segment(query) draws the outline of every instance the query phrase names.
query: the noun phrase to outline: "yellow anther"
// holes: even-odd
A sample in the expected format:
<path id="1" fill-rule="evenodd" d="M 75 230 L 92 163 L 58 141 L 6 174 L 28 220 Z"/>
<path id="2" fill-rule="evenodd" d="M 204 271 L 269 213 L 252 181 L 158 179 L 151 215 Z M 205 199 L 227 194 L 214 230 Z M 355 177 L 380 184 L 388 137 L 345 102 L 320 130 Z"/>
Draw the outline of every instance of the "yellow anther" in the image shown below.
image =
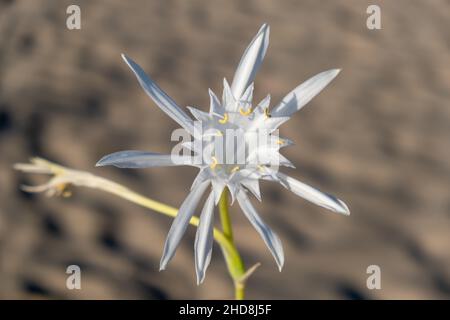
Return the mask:
<path id="1" fill-rule="evenodd" d="M 66 184 L 61 184 L 57 186 L 56 185 L 56 190 L 57 194 L 63 196 L 65 198 L 71 197 L 72 193 L 68 188 L 68 185 Z"/>
<path id="2" fill-rule="evenodd" d="M 266 119 L 271 117 L 270 112 L 269 114 L 269 109 L 267 108 L 264 109 L 264 114 L 266 118 Z"/>
<path id="3" fill-rule="evenodd" d="M 212 158 L 213 162 L 210 164 L 210 168 L 213 169 L 217 166 L 218 162 L 217 158 L 213 156 Z"/>
<path id="4" fill-rule="evenodd" d="M 286 142 L 282 139 L 278 139 L 276 143 L 279 145 L 282 145 Z"/>
<path id="5" fill-rule="evenodd" d="M 256 166 L 258 167 L 258 168 L 261 172 L 265 171 L 265 167 L 261 165 Z"/>
<path id="6" fill-rule="evenodd" d="M 240 167 L 239 169 L 239 166 L 235 166 L 231 171 L 231 173 L 235 173 L 235 172 L 239 171 Z"/>
<path id="7" fill-rule="evenodd" d="M 224 124 L 228 122 L 228 115 L 229 114 L 225 113 L 222 119 L 218 120 L 219 123 Z"/>
<path id="8" fill-rule="evenodd" d="M 223 136 L 223 135 L 222 131 L 218 130 L 216 134 L 216 136 Z"/>
<path id="9" fill-rule="evenodd" d="M 252 110 L 252 108 L 250 108 L 246 111 L 241 108 L 239 108 L 239 113 L 244 116 L 247 116 L 251 114 Z"/>
<path id="10" fill-rule="evenodd" d="M 72 192 L 70 190 L 66 190 L 62 192 L 62 196 L 65 198 L 71 197 L 72 196 Z"/>

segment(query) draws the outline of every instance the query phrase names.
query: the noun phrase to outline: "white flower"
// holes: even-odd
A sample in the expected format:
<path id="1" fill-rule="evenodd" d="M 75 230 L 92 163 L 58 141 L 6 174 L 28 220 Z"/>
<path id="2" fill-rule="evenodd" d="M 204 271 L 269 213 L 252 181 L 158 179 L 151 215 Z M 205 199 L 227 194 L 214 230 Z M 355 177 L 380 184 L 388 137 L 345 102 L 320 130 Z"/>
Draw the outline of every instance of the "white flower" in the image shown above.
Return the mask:
<path id="1" fill-rule="evenodd" d="M 289 140 L 278 138 L 274 131 L 305 105 L 327 85 L 340 71 L 336 69 L 323 72 L 311 78 L 290 92 L 269 112 L 270 95 L 263 100 L 254 108 L 252 104 L 253 79 L 265 55 L 269 42 L 269 26 L 264 24 L 245 51 L 236 71 L 231 86 L 225 80 L 222 101 L 209 89 L 210 109 L 208 113 L 194 108 L 188 107 L 196 122 L 191 118 L 163 91 L 154 83 L 134 61 L 124 55 L 122 57 L 135 74 L 140 84 L 153 101 L 193 137 L 194 141 L 184 145 L 195 153 L 201 155 L 200 161 L 194 161 L 193 157 L 180 155 L 168 155 L 139 151 L 123 151 L 104 156 L 96 166 L 112 165 L 123 168 L 138 168 L 162 166 L 189 165 L 198 167 L 200 170 L 169 231 L 160 264 L 160 270 L 165 269 L 172 257 L 202 196 L 209 186 L 213 186 L 201 213 L 200 221 L 195 240 L 195 263 L 198 283 L 202 282 L 211 257 L 212 243 L 213 209 L 225 187 L 229 189 L 233 201 L 236 199 L 245 215 L 261 236 L 272 254 L 280 270 L 284 262 L 284 254 L 280 239 L 262 220 L 247 197 L 247 190 L 260 200 L 259 179 L 278 182 L 287 189 L 309 201 L 338 213 L 349 215 L 349 209 L 342 201 L 292 178 L 272 168 L 278 164 L 293 167 L 291 163 L 279 153 L 280 148 L 291 144 Z M 213 138 L 227 136 L 229 130 L 238 130 L 244 134 L 237 148 L 225 141 L 224 146 L 218 149 Z M 233 163 L 218 160 L 217 154 L 234 155 L 236 159 L 244 154 L 244 161 Z M 255 143 L 255 132 L 263 130 L 268 131 L 267 140 L 263 143 Z M 202 130 L 197 130 L 199 122 Z"/>

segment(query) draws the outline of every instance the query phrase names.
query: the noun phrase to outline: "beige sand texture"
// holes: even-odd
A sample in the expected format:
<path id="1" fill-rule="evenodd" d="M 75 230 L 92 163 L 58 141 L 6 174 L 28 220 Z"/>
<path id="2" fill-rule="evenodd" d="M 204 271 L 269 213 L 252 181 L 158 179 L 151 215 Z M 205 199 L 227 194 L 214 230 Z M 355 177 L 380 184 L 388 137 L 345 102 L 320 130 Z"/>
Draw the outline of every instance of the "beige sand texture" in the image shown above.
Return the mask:
<path id="1" fill-rule="evenodd" d="M 442 0 L 421 1 L 417 0 L 376 1 L 354 0 L 318 1 L 181 1 L 27 1 L 1 0 L 0 5 L 0 298 L 55 299 L 232 299 L 232 287 L 219 247 L 215 247 L 204 285 L 196 286 L 193 253 L 195 229 L 190 227 L 167 271 L 159 272 L 159 260 L 171 219 L 109 195 L 86 189 L 75 189 L 71 198 L 48 198 L 19 191 L 19 184 L 43 182 L 42 177 L 33 177 L 12 171 L 12 164 L 37 156 L 115 180 L 153 198 L 179 207 L 186 195 L 197 170 L 185 167 L 137 170 L 93 167 L 97 160 L 111 152 L 128 149 L 147 150 L 164 153 L 171 150 L 170 134 L 178 126 L 147 97 L 119 55 L 124 51 L 135 60 L 181 105 L 208 109 L 208 86 L 221 96 L 223 76 L 230 80 L 245 48 L 262 23 L 267 22 L 272 27 L 269 51 L 256 79 L 255 98 L 259 101 L 269 92 L 274 103 L 309 76 L 334 67 L 344 70 L 319 96 L 281 128 L 281 134 L 296 141 L 284 154 L 298 167 L 285 172 L 346 201 L 353 214 L 349 217 L 336 215 L 306 202 L 275 184 L 262 183 L 263 203 L 254 202 L 264 220 L 280 235 L 286 254 L 285 268 L 280 274 L 267 248 L 236 205 L 231 209 L 237 244 L 248 267 L 259 261 L 262 265 L 248 282 L 247 297 L 251 299 L 413 299 L 450 298 L 450 2 Z M 79 3 L 82 14 L 82 30 L 69 31 L 66 27 L 66 6 Z M 366 9 L 370 3 L 382 6 L 382 30 L 366 29 Z M 66 266 L 76 264 L 82 268 L 82 290 L 66 290 Z M 373 264 L 382 267 L 382 290 L 368 290 L 366 268 Z"/>

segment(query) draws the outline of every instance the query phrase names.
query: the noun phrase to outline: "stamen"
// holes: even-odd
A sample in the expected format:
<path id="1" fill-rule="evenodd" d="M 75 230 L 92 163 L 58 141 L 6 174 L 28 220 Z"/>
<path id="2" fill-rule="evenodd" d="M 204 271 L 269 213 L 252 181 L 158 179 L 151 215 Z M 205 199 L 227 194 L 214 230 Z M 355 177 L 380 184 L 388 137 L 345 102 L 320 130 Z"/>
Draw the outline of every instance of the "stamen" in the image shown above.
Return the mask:
<path id="1" fill-rule="evenodd" d="M 235 166 L 231 171 L 231 173 L 235 173 L 235 172 L 239 171 L 240 167 L 239 169 L 239 166 Z"/>
<path id="2" fill-rule="evenodd" d="M 239 113 L 244 116 L 247 116 L 251 114 L 252 110 L 252 108 L 250 108 L 246 111 L 245 111 L 241 108 L 243 107 L 239 108 Z"/>
<path id="3" fill-rule="evenodd" d="M 67 184 L 61 184 L 56 186 L 57 194 L 63 196 L 65 198 L 71 197 L 72 193 L 69 189 Z"/>
<path id="4" fill-rule="evenodd" d="M 216 165 L 217 167 L 218 162 L 217 158 L 213 156 L 214 157 L 211 157 L 213 161 L 210 165 L 210 167 L 211 169 L 215 169 Z"/>
<path id="5" fill-rule="evenodd" d="M 224 124 L 228 122 L 228 115 L 226 112 L 223 117 L 223 119 L 217 121 L 220 122 L 218 123 Z"/>
<path id="6" fill-rule="evenodd" d="M 264 114 L 266 119 L 271 117 L 270 113 L 269 112 L 269 108 L 265 108 L 264 110 Z"/>
<path id="7" fill-rule="evenodd" d="M 286 142 L 282 139 L 278 139 L 280 140 L 277 140 L 277 144 L 280 145 L 282 145 Z"/>
<path id="8" fill-rule="evenodd" d="M 260 171 L 263 172 L 265 171 L 265 167 L 261 165 L 259 165 L 257 166 Z"/>
<path id="9" fill-rule="evenodd" d="M 63 190 L 62 196 L 65 198 L 67 198 L 72 196 L 72 192 L 69 190 L 65 190 L 64 192 Z"/>
<path id="10" fill-rule="evenodd" d="M 223 136 L 223 135 L 222 131 L 218 130 L 217 131 L 216 136 Z"/>

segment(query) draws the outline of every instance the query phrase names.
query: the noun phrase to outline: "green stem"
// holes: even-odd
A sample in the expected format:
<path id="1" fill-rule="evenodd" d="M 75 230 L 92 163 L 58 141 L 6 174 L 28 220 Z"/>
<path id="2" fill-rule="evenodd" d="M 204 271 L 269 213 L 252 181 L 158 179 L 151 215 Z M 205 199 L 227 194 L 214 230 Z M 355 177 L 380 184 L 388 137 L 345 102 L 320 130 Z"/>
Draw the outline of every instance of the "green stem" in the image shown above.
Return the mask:
<path id="1" fill-rule="evenodd" d="M 234 282 L 235 290 L 235 300 L 243 300 L 245 295 L 245 282 L 241 280 L 245 273 L 245 267 L 243 262 L 236 248 L 233 238 L 231 219 L 230 217 L 228 205 L 228 194 L 227 189 L 224 189 L 220 198 L 219 203 L 220 218 L 222 226 L 223 234 L 231 244 L 234 249 L 233 252 L 234 253 L 232 257 L 225 254 L 230 274 L 231 274 Z"/>
<path id="2" fill-rule="evenodd" d="M 30 164 L 15 164 L 14 168 L 19 171 L 54 175 L 48 183 L 40 186 L 30 187 L 23 187 L 30 192 L 40 192 L 47 191 L 53 188 L 60 189 L 64 189 L 68 185 L 98 189 L 110 193 L 134 203 L 170 217 L 174 217 L 178 214 L 178 209 L 146 197 L 131 190 L 115 182 L 92 174 L 88 172 L 75 170 L 64 167 L 40 158 L 33 158 Z M 253 271 L 253 267 L 246 271 L 242 260 L 233 239 L 231 222 L 228 210 L 228 196 L 225 189 L 221 196 L 219 204 L 220 216 L 222 224 L 223 232 L 214 227 L 213 234 L 214 238 L 221 247 L 230 275 L 233 280 L 235 289 L 235 298 L 239 300 L 244 299 L 245 280 Z M 193 216 L 190 221 L 190 225 L 199 226 L 199 219 L 197 216 Z"/>
<path id="3" fill-rule="evenodd" d="M 245 296 L 245 283 L 243 282 L 238 282 L 236 283 L 235 284 L 235 300 L 244 300 Z"/>
<path id="4" fill-rule="evenodd" d="M 228 193 L 226 189 L 225 188 L 221 195 L 219 202 L 219 206 L 220 218 L 222 226 L 223 233 L 232 243 L 233 241 L 233 236 L 231 220 L 229 213 L 228 206 Z"/>

